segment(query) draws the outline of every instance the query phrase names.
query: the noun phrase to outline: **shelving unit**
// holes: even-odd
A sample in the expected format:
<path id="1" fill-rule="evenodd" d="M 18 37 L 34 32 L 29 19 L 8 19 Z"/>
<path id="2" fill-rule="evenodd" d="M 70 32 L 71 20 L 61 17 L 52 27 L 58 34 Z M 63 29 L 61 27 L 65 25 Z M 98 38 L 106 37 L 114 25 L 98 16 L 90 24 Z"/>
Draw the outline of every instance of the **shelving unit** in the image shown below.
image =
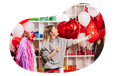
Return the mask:
<path id="1" fill-rule="evenodd" d="M 80 49 L 81 51 L 82 48 L 78 45 L 80 44 L 77 44 L 72 46 L 66 51 L 67 55 L 65 55 L 64 62 L 64 64 L 67 68 L 68 70 L 68 65 L 76 65 L 76 69 L 81 69 L 84 67 L 89 66 L 90 66 L 91 63 L 93 63 L 93 59 L 94 55 L 77 55 L 77 51 Z M 68 14 L 71 18 L 76 18 L 76 16 L 78 16 L 80 12 L 85 11 L 85 5 L 88 5 L 86 4 L 77 4 L 75 5 L 74 5 L 67 9 L 62 13 L 64 13 Z M 57 21 L 30 21 L 33 22 L 35 26 L 35 30 L 40 32 L 39 33 L 39 34 L 43 34 L 43 31 L 46 26 L 51 25 L 53 24 L 57 29 L 57 25 L 61 22 Z M 35 44 L 35 50 L 37 48 L 39 52 L 39 56 L 37 56 L 38 60 L 38 64 L 37 62 L 39 69 L 39 71 L 41 66 L 42 68 L 42 63 L 40 53 L 41 46 L 42 38 L 37 38 L 36 41 L 33 42 L 34 46 Z M 68 55 L 68 53 L 76 53 L 76 55 Z M 77 70 L 76 71 L 77 74 Z M 40 73 L 40 71 L 38 72 Z"/>
<path id="2" fill-rule="evenodd" d="M 77 44 L 72 46 L 66 51 L 67 55 L 65 55 L 64 62 L 64 64 L 67 68 L 68 70 L 68 65 L 76 65 L 77 70 L 78 69 L 81 69 L 89 65 L 93 62 L 93 59 L 94 55 L 77 55 L 77 51 L 84 49 L 80 47 L 79 44 Z M 39 34 L 43 34 L 43 31 L 46 26 L 50 25 L 54 25 L 56 28 L 59 22 L 57 21 L 31 21 L 34 25 L 35 28 L 34 31 L 39 31 Z M 79 5 L 75 5 L 63 12 L 63 13 L 68 14 L 69 17 L 72 18 L 76 18 L 79 14 L 80 12 L 85 11 L 85 5 L 86 5 L 88 4 L 83 4 L 81 5 L 80 3 Z M 39 56 L 36 56 L 37 63 L 37 67 L 39 67 L 38 71 L 40 71 L 40 67 L 42 67 L 42 62 L 40 54 L 41 44 L 43 39 L 41 38 L 36 38 L 35 42 L 34 40 L 33 43 L 33 44 L 35 48 L 35 50 L 38 50 L 39 52 Z M 68 53 L 76 53 L 76 55 L 68 55 Z"/>

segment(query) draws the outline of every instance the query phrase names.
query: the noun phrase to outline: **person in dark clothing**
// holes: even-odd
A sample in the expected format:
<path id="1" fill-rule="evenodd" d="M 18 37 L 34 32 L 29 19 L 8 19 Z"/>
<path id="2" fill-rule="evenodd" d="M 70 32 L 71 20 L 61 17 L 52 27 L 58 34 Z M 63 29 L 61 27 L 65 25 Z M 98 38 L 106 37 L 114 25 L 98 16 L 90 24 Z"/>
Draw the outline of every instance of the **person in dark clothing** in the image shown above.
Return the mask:
<path id="1" fill-rule="evenodd" d="M 95 64 L 105 64 L 104 49 L 105 48 L 104 45 L 104 38 L 100 39 L 100 41 L 98 40 L 97 39 L 94 43 L 94 47 L 93 45 L 94 49 L 95 54 L 93 55 L 95 55 L 94 58 Z M 97 48 L 96 46 L 97 44 Z"/>

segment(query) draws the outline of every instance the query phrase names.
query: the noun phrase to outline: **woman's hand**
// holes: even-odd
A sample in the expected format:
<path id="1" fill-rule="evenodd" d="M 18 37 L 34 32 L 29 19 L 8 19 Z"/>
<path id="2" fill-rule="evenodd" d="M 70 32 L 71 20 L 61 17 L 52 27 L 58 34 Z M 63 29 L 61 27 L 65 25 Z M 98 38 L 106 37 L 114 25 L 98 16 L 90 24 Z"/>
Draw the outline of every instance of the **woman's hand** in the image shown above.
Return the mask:
<path id="1" fill-rule="evenodd" d="M 60 51 L 61 50 L 61 46 L 59 46 L 56 48 L 56 52 Z"/>
<path id="2" fill-rule="evenodd" d="M 91 34 L 89 35 L 86 37 L 85 36 L 86 40 L 89 40 L 91 38 Z"/>
<path id="3" fill-rule="evenodd" d="M 50 55 L 52 59 L 53 57 L 57 52 L 61 50 L 61 46 L 58 46 Z"/>

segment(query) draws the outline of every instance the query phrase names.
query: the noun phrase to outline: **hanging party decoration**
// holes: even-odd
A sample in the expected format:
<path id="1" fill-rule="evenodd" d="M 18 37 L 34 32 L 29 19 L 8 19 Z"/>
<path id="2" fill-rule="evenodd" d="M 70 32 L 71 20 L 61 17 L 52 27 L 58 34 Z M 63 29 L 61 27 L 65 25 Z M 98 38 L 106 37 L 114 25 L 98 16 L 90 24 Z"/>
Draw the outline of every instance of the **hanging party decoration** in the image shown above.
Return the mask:
<path id="1" fill-rule="evenodd" d="M 79 45 L 84 48 L 87 46 L 88 42 L 89 41 L 84 40 L 86 41 L 79 42 Z M 85 38 L 85 33 L 81 33 L 79 34 L 78 35 L 78 39 Z"/>
<path id="2" fill-rule="evenodd" d="M 88 25 L 90 21 L 90 15 L 86 12 L 82 12 L 78 15 L 78 19 L 80 23 L 81 24 L 86 27 Z"/>
<path id="3" fill-rule="evenodd" d="M 11 51 L 15 51 L 14 48 L 13 44 L 12 43 L 13 36 L 10 36 L 10 49 Z"/>
<path id="4" fill-rule="evenodd" d="M 98 36 L 99 35 L 97 30 L 93 28 L 91 29 L 87 29 L 85 34 L 87 35 L 85 36 L 91 35 L 91 37 L 88 41 L 91 43 L 95 42 L 97 40 Z"/>
<path id="5" fill-rule="evenodd" d="M 24 31 L 24 29 L 22 25 L 21 24 L 17 24 L 15 28 L 14 28 L 12 32 L 14 38 L 15 37 L 21 37 Z"/>
<path id="6" fill-rule="evenodd" d="M 92 17 L 96 17 L 99 13 L 99 11 L 97 9 L 90 5 L 86 6 L 88 7 L 87 10 L 88 8 L 88 12 Z"/>
<path id="7" fill-rule="evenodd" d="M 17 64 L 23 68 L 27 70 L 34 71 L 34 56 L 31 43 L 30 42 L 27 38 L 23 37 L 25 38 L 21 38 L 23 39 L 21 40 L 18 47 L 16 48 L 18 48 L 16 52 L 16 58 L 15 56 L 16 62 Z"/>

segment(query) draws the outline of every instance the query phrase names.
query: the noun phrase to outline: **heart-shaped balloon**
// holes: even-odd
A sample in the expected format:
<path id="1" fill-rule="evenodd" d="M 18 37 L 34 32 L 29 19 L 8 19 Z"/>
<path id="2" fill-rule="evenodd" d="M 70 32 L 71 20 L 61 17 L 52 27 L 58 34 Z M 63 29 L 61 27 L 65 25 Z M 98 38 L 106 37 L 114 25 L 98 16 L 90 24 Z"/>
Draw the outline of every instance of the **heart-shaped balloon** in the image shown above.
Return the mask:
<path id="1" fill-rule="evenodd" d="M 78 34 L 79 30 L 79 23 L 78 22 L 74 20 L 71 20 L 67 22 L 64 21 L 59 23 L 57 27 L 60 38 L 61 37 L 69 39 L 71 38 L 75 39 Z"/>
<path id="2" fill-rule="evenodd" d="M 100 30 L 102 29 L 105 28 L 104 20 L 100 12 L 96 17 L 92 18 L 94 17 L 90 16 L 91 20 L 91 21 L 95 23 L 99 31 Z"/>
<path id="3" fill-rule="evenodd" d="M 62 30 L 65 30 L 65 25 L 66 21 L 63 21 L 59 23 L 57 27 L 59 35 L 57 36 L 62 37 L 66 36 L 65 35 L 65 32 Z"/>

